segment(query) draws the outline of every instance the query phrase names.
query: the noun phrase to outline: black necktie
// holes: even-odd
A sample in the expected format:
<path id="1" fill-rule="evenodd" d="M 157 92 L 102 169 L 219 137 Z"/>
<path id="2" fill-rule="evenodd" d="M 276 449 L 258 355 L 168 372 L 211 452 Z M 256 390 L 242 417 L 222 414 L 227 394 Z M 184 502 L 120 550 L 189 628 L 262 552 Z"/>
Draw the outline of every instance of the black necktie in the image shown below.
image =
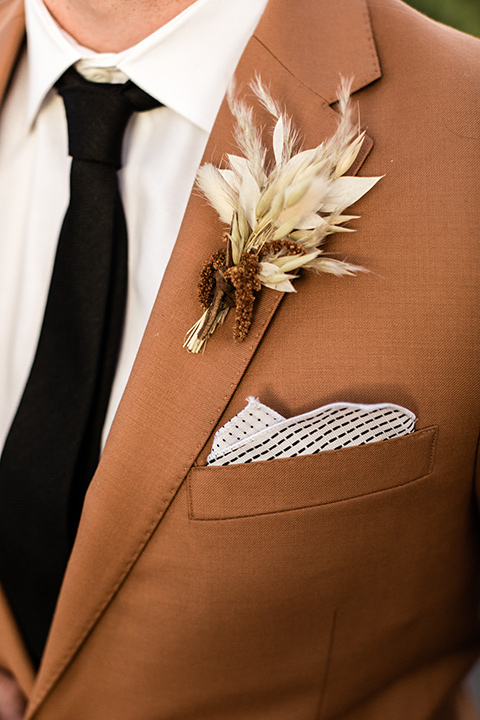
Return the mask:
<path id="1" fill-rule="evenodd" d="M 160 104 L 129 81 L 123 85 L 88 82 L 71 67 L 56 84 L 64 101 L 68 124 L 69 152 L 72 157 L 69 204 L 61 230 L 44 318 L 35 358 L 25 390 L 5 444 L 0 464 L 0 578 L 35 664 L 41 656 L 78 523 L 85 493 L 98 463 L 102 431 L 121 342 L 127 287 L 127 236 L 125 219 L 118 187 L 117 171 L 121 166 L 122 139 L 126 125 L 133 112 L 152 109 Z"/>

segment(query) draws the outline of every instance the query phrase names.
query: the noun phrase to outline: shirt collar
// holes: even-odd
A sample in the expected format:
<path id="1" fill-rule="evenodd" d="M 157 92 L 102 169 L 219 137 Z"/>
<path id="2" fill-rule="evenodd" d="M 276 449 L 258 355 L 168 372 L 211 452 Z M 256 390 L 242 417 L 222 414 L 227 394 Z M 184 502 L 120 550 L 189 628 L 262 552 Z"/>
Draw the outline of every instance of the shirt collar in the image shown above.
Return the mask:
<path id="1" fill-rule="evenodd" d="M 80 60 L 99 67 L 115 66 L 151 96 L 204 130 L 210 133 L 229 82 L 244 49 L 263 13 L 268 0 L 198 0 L 172 20 L 136 45 L 118 54 L 96 53 L 80 45 L 59 27 L 41 0 L 26 0 L 26 10 L 29 88 L 28 105 L 28 118 L 29 126 L 33 123 L 49 90 L 66 69 Z"/>

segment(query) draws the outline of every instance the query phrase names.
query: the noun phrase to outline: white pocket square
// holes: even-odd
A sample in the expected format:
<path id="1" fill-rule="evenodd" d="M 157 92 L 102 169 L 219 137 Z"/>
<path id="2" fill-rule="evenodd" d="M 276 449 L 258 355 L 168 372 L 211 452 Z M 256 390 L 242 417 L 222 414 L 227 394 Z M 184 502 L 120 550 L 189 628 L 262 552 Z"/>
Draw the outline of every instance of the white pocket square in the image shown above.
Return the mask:
<path id="1" fill-rule="evenodd" d="M 278 413 L 261 403 L 257 398 L 249 397 L 245 408 L 216 432 L 212 448 L 207 460 L 207 465 L 225 465 L 306 455 L 398 437 L 413 432 L 416 418 L 412 412 L 398 405 L 386 403 L 369 405 L 340 402 L 327 405 L 304 414 L 286 419 Z"/>

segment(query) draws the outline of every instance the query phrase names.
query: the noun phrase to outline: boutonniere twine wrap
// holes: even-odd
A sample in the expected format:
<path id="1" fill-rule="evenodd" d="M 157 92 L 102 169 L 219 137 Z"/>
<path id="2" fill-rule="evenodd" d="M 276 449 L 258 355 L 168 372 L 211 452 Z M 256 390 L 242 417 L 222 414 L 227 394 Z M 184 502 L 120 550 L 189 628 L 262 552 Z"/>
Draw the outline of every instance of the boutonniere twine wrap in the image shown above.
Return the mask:
<path id="1" fill-rule="evenodd" d="M 381 178 L 345 176 L 359 154 L 365 136 L 353 120 L 354 111 L 350 98 L 351 83 L 343 81 L 339 93 L 339 122 L 335 135 L 315 148 L 298 151 L 299 137 L 289 116 L 285 114 L 258 77 L 251 85 L 253 92 L 275 121 L 273 133 L 273 162 L 269 166 L 262 140 L 262 129 L 255 124 L 252 109 L 236 99 L 231 90 L 228 97 L 230 109 L 236 120 L 235 139 L 243 155 L 227 155 L 225 168 L 218 168 L 210 164 L 202 165 L 197 176 L 198 187 L 228 228 L 223 236 L 223 247 L 215 251 L 203 267 L 198 287 L 199 300 L 204 309 L 203 315 L 187 334 L 184 346 L 192 353 L 200 352 L 216 328 L 223 323 L 230 309 L 235 308 L 233 336 L 236 341 L 243 341 L 250 328 L 255 297 L 263 286 L 281 292 L 295 292 L 293 282 L 301 268 L 336 275 L 352 275 L 365 269 L 326 255 L 323 245 L 328 236 L 340 232 L 354 232 L 344 224 L 359 217 L 345 214 L 346 209 L 370 190 Z"/>

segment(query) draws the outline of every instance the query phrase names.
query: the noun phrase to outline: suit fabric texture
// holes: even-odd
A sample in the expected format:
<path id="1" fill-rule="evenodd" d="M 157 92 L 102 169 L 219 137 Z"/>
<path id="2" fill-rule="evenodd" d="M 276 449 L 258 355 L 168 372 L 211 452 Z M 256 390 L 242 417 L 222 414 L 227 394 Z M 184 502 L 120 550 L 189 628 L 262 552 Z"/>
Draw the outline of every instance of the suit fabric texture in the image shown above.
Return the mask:
<path id="1" fill-rule="evenodd" d="M 190 355 L 182 348 L 185 332 L 197 318 L 196 283 L 202 264 L 221 243 L 223 229 L 214 211 L 194 192 L 129 382 L 89 491 L 40 670 L 34 675 L 4 597 L 0 604 L 0 665 L 15 674 L 28 697 L 27 720 L 406 720 L 466 720 L 471 710 L 457 690 L 478 654 L 478 521 L 474 478 L 479 424 L 478 206 L 480 135 L 478 116 L 480 42 L 428 20 L 398 0 L 271 0 L 237 70 L 238 85 L 245 94 L 256 70 L 285 104 L 309 148 L 333 134 L 336 124 L 335 100 L 340 75 L 354 77 L 353 88 L 368 138 L 353 171 L 386 177 L 355 206 L 357 232 L 336 239 L 330 249 L 369 269 L 370 273 L 344 279 L 305 273 L 296 282 L 297 295 L 262 291 L 250 333 L 242 345 L 232 342 L 230 320 L 214 334 L 204 355 Z M 250 394 L 289 418 L 331 402 L 394 402 L 417 414 L 417 430 L 409 436 L 316 455 L 226 467 L 205 467 L 214 432 L 241 409 Z M 0 1 L 0 80 L 6 89 L 25 32 L 21 0 Z M 223 104 L 204 157 L 217 165 L 224 153 L 233 151 L 232 118 Z"/>

